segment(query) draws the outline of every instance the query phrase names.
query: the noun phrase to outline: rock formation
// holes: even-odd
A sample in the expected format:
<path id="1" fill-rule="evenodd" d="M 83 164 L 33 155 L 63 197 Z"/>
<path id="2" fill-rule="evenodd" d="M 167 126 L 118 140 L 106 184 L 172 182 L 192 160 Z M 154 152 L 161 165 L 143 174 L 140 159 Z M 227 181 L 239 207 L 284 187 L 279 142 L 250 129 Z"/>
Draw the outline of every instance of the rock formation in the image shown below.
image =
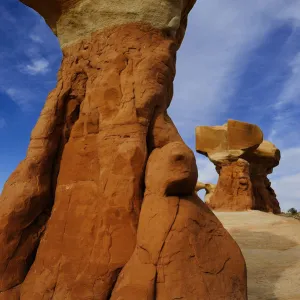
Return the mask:
<path id="1" fill-rule="evenodd" d="M 147 0 L 143 1 L 21 0 L 42 15 L 59 39 L 63 53 L 63 60 L 58 76 L 57 86 L 49 95 L 37 124 L 32 133 L 27 155 L 7 181 L 0 199 L 0 299 L 40 300 L 45 299 L 69 300 L 74 299 L 109 300 L 121 293 L 124 299 L 133 299 L 121 291 L 131 277 L 139 276 L 142 288 L 151 281 L 155 286 L 144 299 L 163 299 L 178 284 L 175 271 L 187 272 L 188 266 L 196 277 L 176 288 L 176 295 L 186 295 L 187 291 L 194 290 L 190 300 L 210 297 L 222 299 L 246 299 L 246 275 L 244 259 L 237 245 L 224 229 L 213 214 L 203 206 L 193 191 L 197 180 L 195 159 L 182 140 L 167 113 L 172 98 L 176 54 L 184 35 L 188 14 L 195 1 L 161 1 Z M 139 267 L 140 261 L 134 262 L 137 248 L 144 240 L 151 242 L 151 274 L 133 274 Z M 159 216 L 149 228 L 144 228 L 152 209 Z M 144 214 L 139 217 L 145 188 L 144 177 L 147 166 Z M 171 253 L 173 243 L 182 238 L 183 243 L 176 245 L 177 253 Z M 166 267 L 165 258 L 175 262 Z M 131 295 L 137 292 L 133 286 Z M 188 276 L 185 272 L 177 277 Z M 159 255 L 156 261 L 152 255 Z"/>
<path id="2" fill-rule="evenodd" d="M 252 209 L 276 213 L 280 213 L 280 206 L 267 175 L 272 173 L 273 168 L 279 164 L 280 156 L 280 152 L 272 143 L 263 140 L 263 134 L 258 126 L 251 124 L 233 120 L 228 120 L 228 123 L 222 126 L 200 126 L 196 128 L 196 151 L 205 155 L 215 164 L 219 177 L 218 183 L 214 192 L 208 204 L 210 208 L 215 210 L 234 211 L 248 210 Z"/>
<path id="3" fill-rule="evenodd" d="M 246 299 L 246 287 L 244 281 L 244 276 L 246 271 L 242 255 L 229 235 L 215 216 L 199 198 L 193 192 L 197 176 L 194 154 L 182 142 L 174 142 L 153 151 L 148 161 L 146 172 L 146 185 L 145 196 L 141 212 L 137 236 L 137 243 L 134 253 L 121 272 L 112 295 L 111 300 L 125 299 L 130 300 L 134 294 L 137 299 L 192 299 Z"/>
<path id="4" fill-rule="evenodd" d="M 254 152 L 249 154 L 246 158 L 250 162 L 250 170 L 251 178 L 253 189 L 253 194 L 255 201 L 254 205 L 255 209 L 265 211 L 273 212 L 277 214 L 281 213 L 280 206 L 275 193 L 271 186 L 271 181 L 266 177 L 273 172 L 273 168 L 279 165 L 280 157 L 280 151 L 275 145 L 268 141 L 264 140 L 260 145 Z"/>
<path id="5" fill-rule="evenodd" d="M 212 196 L 215 190 L 216 186 L 215 184 L 210 184 L 212 183 L 205 184 L 201 182 L 197 182 L 195 189 L 196 192 L 201 191 L 199 190 L 205 189 L 206 194 L 205 195 L 205 199 L 204 199 L 206 204 L 208 204 L 210 203 L 210 199 Z"/>

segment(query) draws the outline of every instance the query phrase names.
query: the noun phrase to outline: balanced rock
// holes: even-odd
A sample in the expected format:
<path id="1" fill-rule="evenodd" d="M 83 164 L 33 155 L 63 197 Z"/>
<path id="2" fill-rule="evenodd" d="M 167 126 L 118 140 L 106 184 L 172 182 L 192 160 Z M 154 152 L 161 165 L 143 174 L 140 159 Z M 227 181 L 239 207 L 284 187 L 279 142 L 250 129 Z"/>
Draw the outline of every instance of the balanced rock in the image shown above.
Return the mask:
<path id="1" fill-rule="evenodd" d="M 263 140 L 263 133 L 257 125 L 247 123 L 228 119 L 228 123 L 222 126 L 200 126 L 196 128 L 196 151 L 205 155 L 215 164 L 219 177 L 218 183 L 208 204 L 210 208 L 215 210 L 232 211 L 237 211 L 254 209 L 259 210 L 276 213 L 280 213 L 280 206 L 267 175 L 271 173 L 274 167 L 279 164 L 280 156 L 280 152 L 272 143 Z"/>
<path id="2" fill-rule="evenodd" d="M 258 147 L 263 142 L 263 134 L 259 127 L 255 125 L 234 120 L 228 120 L 228 122 L 222 126 L 200 126 L 196 127 L 196 151 L 204 155 L 208 156 L 211 161 L 218 163 L 222 163 L 222 161 L 233 160 Z"/>
<path id="3" fill-rule="evenodd" d="M 58 76 L 57 86 L 49 95 L 39 119 L 32 133 L 27 155 L 7 181 L 1 194 L 0 227 L 0 300 L 13 298 L 25 300 L 55 299 L 59 300 L 84 299 L 99 300 L 110 299 L 120 272 L 132 256 L 136 247 L 138 226 L 145 188 L 144 175 L 149 155 L 175 142 L 185 145 L 166 111 L 172 100 L 176 53 L 182 41 L 187 23 L 187 16 L 196 0 L 173 1 L 165 0 L 126 1 L 60 0 L 21 0 L 42 15 L 59 39 L 63 53 L 63 60 Z M 195 300 L 202 297 L 202 291 L 196 289 L 200 279 L 210 287 L 210 281 L 214 289 L 206 292 L 221 298 L 245 299 L 246 273 L 243 259 L 236 244 L 218 224 L 223 233 L 218 242 L 226 244 L 225 250 L 206 251 L 200 254 L 208 267 L 203 270 L 216 275 L 203 277 L 202 271 L 197 273 L 201 278 L 183 285 L 182 289 L 195 289 Z M 162 182 L 145 183 L 151 191 L 155 183 L 159 189 L 164 189 L 163 182 L 168 182 L 167 195 L 176 197 L 174 204 L 181 197 L 193 197 L 196 179 L 187 178 L 188 185 L 184 180 L 176 181 L 176 169 L 162 174 L 160 169 L 150 167 L 147 178 L 162 176 Z M 197 217 L 181 216 L 185 220 L 194 220 L 191 237 L 198 236 L 199 250 L 211 239 L 203 228 L 217 222 L 213 214 L 209 218 L 203 219 L 201 225 L 197 225 Z M 196 167 L 190 154 L 175 155 L 179 165 L 189 162 L 183 169 L 194 174 Z M 177 281 L 171 277 L 166 286 L 177 285 Z M 154 166 L 161 164 L 160 158 L 154 155 Z M 221 276 L 228 273 L 232 274 L 226 280 Z M 206 208 L 198 204 L 198 213 Z M 168 205 L 164 218 L 170 213 Z M 194 205 L 200 200 L 192 198 Z M 179 235 L 176 228 L 172 234 Z M 191 258 L 196 267 L 196 258 Z M 187 243 L 189 236 L 183 236 Z M 164 278 L 160 274 L 159 283 Z M 219 268 L 222 262 L 225 269 Z"/>

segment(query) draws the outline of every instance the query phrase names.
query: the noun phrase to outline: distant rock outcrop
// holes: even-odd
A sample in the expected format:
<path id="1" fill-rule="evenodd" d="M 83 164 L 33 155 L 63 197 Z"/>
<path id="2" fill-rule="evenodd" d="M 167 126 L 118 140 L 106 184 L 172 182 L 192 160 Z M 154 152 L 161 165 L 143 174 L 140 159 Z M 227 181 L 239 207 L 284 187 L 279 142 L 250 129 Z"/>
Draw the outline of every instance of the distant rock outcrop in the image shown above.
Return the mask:
<path id="1" fill-rule="evenodd" d="M 250 163 L 250 170 L 251 178 L 253 189 L 253 194 L 255 201 L 254 205 L 254 209 L 271 212 L 278 214 L 281 212 L 279 203 L 277 199 L 274 191 L 271 186 L 271 181 L 266 177 L 273 172 L 273 168 L 279 165 L 280 159 L 280 151 L 275 145 L 268 141 L 263 141 L 260 145 L 254 152 L 247 154 L 246 158 Z"/>
<path id="2" fill-rule="evenodd" d="M 205 195 L 205 199 L 204 199 L 206 204 L 209 204 L 210 202 L 210 198 L 212 197 L 215 190 L 216 186 L 215 184 L 209 184 L 211 183 L 205 184 L 201 182 L 197 182 L 195 189 L 196 192 L 201 191 L 199 190 L 205 189 L 206 194 Z"/>
<path id="3" fill-rule="evenodd" d="M 253 209 L 258 210 L 276 213 L 280 213 L 280 207 L 275 193 L 267 176 L 279 164 L 280 156 L 280 152 L 272 143 L 263 140 L 263 134 L 259 127 L 255 125 L 243 122 L 228 119 L 228 123 L 222 126 L 200 126 L 196 128 L 196 151 L 206 156 L 215 164 L 216 169 L 219 174 L 219 180 L 214 192 L 208 204 L 211 209 L 218 210 L 223 210 L 236 211 Z"/>

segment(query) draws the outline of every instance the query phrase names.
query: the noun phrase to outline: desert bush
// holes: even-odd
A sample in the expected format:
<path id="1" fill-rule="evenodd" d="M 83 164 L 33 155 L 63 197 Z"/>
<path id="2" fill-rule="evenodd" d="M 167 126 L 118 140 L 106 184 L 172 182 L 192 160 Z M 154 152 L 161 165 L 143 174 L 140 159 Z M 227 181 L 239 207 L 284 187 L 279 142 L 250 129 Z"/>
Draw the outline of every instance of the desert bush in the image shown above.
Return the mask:
<path id="1" fill-rule="evenodd" d="M 293 215 L 297 214 L 297 209 L 293 208 L 291 208 L 288 210 L 288 214 L 289 213 Z"/>

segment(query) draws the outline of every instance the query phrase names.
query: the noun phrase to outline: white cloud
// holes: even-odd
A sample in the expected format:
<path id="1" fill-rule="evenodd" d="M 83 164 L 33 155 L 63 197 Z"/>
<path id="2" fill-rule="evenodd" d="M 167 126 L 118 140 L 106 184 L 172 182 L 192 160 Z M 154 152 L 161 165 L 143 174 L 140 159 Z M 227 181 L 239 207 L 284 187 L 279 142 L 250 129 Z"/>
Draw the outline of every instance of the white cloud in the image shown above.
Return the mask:
<path id="1" fill-rule="evenodd" d="M 49 61 L 43 58 L 39 58 L 39 59 L 32 60 L 32 63 L 21 67 L 21 71 L 27 73 L 31 75 L 45 74 L 48 72 L 49 72 Z"/>
<path id="2" fill-rule="evenodd" d="M 268 0 L 264 1 L 256 0 L 245 2 L 241 2 L 233 0 L 198 1 L 190 16 L 188 29 L 185 40 L 178 56 L 177 68 L 178 72 L 175 84 L 175 95 L 170 112 L 183 136 L 190 137 L 194 134 L 194 127 L 201 124 L 210 125 L 218 123 L 228 110 L 240 79 L 240 75 L 248 61 L 250 52 L 260 45 L 263 39 L 275 25 L 276 12 L 281 10 L 283 0 Z"/>
<path id="3" fill-rule="evenodd" d="M 0 117 L 0 129 L 4 128 L 5 126 L 6 128 L 6 122 L 4 118 Z"/>
<path id="4" fill-rule="evenodd" d="M 35 34 L 30 34 L 29 36 L 31 40 L 37 43 L 43 43 L 43 41 L 40 36 L 39 36 Z"/>
<path id="5" fill-rule="evenodd" d="M 275 191 L 277 195 L 277 199 L 279 200 L 281 208 L 283 211 L 287 211 L 289 209 L 293 207 L 297 209 L 298 210 L 300 210 L 300 184 L 299 186 L 300 178 L 300 173 L 295 174 L 283 176 L 277 179 L 272 181 L 272 186 Z"/>
<path id="6" fill-rule="evenodd" d="M 282 8 L 278 17 L 279 19 L 284 20 L 288 20 L 292 22 L 295 27 L 300 26 L 300 7 L 299 0 L 291 0 L 287 2 L 285 1 L 281 1 L 285 4 Z"/>
<path id="7" fill-rule="evenodd" d="M 300 52 L 298 52 L 292 59 L 289 64 L 290 72 L 290 73 L 285 83 L 281 92 L 278 97 L 275 107 L 278 109 L 282 109 L 283 106 L 287 104 L 298 102 L 300 102 L 300 83 L 299 85 L 300 79 Z"/>
<path id="8" fill-rule="evenodd" d="M 268 138 L 273 141 L 279 148 L 291 147 L 291 144 L 298 145 L 300 144 L 299 137 L 300 139 L 300 132 L 296 129 L 300 127 L 299 126 L 300 104 L 300 50 L 291 58 L 288 64 L 288 68 L 289 72 L 281 90 L 274 102 L 274 113 L 271 132 Z"/>
<path id="9" fill-rule="evenodd" d="M 23 89 L 9 88 L 5 90 L 5 92 L 11 99 L 14 102 L 24 111 L 30 111 L 32 107 L 31 106 L 31 100 L 33 97 L 33 96 L 30 91 Z"/>
<path id="10" fill-rule="evenodd" d="M 203 0 L 197 2 L 189 17 L 189 24 L 184 42 L 178 54 L 177 65 L 177 76 L 175 80 L 174 99 L 170 108 L 169 112 L 176 124 L 179 131 L 186 140 L 194 137 L 194 128 L 199 125 L 208 125 L 223 124 L 232 114 L 234 109 L 238 104 L 232 100 L 239 101 L 235 96 L 241 80 L 241 75 L 248 63 L 251 63 L 251 53 L 260 46 L 271 31 L 280 26 L 287 23 L 297 25 L 300 20 L 300 14 L 295 13 L 300 11 L 300 1 L 270 0 L 237 1 L 233 0 Z"/>

